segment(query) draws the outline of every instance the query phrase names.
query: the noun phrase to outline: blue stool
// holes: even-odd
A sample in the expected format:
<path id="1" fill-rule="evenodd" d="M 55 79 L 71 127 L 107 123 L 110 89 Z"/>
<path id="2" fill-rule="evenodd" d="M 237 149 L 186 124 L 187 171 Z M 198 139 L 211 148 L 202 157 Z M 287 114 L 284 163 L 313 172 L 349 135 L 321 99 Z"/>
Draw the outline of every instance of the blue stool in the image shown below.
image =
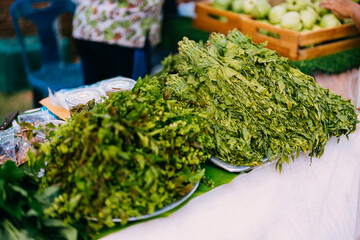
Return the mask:
<path id="1" fill-rule="evenodd" d="M 71 88 L 80 86 L 84 84 L 83 76 L 80 64 L 66 64 L 60 57 L 58 37 L 54 26 L 58 17 L 64 13 L 68 12 L 73 14 L 76 6 L 71 0 L 17 0 L 11 5 L 10 12 L 16 35 L 21 47 L 21 53 L 24 64 L 26 74 L 34 92 L 34 104 L 38 106 L 38 101 L 47 96 L 48 96 L 48 88 L 53 91 L 57 91 L 64 88 Z M 24 18 L 32 22 L 36 25 L 41 45 L 41 68 L 33 72 L 30 68 L 23 36 L 20 29 L 19 22 L 19 18 Z M 40 4 L 39 7 L 35 4 Z"/>

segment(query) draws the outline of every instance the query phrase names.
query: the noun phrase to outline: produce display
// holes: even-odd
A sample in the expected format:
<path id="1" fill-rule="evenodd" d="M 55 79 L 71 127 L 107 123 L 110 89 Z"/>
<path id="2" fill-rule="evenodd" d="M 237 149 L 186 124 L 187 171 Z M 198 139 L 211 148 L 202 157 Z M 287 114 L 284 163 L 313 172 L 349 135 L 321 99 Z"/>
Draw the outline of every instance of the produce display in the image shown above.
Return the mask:
<path id="1" fill-rule="evenodd" d="M 351 19 L 346 19 L 340 20 L 330 11 L 319 6 L 320 1 L 313 2 L 310 0 L 287 0 L 275 6 L 271 6 L 268 0 L 215 0 L 213 3 L 213 7 L 221 9 L 249 15 L 256 19 L 266 23 L 272 24 L 276 26 L 296 31 L 301 31 L 303 32 L 338 26 L 342 24 L 352 22 Z"/>
<path id="2" fill-rule="evenodd" d="M 48 216 L 58 216 L 69 224 L 86 218 L 91 229 L 97 230 L 106 225 L 110 227 L 114 225 L 112 218 L 120 218 L 124 225 L 128 218 L 152 213 L 178 199 L 193 188 L 193 183 L 198 182 L 205 172 L 199 165 L 209 158 L 206 149 L 211 149 L 212 142 L 207 132 L 204 119 L 206 115 L 200 115 L 198 110 L 188 103 L 169 99 L 172 96 L 161 91 L 166 80 L 161 77 L 144 78 L 138 81 L 133 92 L 118 92 L 109 94 L 109 98 L 94 106 L 91 110 L 74 113 L 70 121 L 59 127 L 51 141 L 42 145 L 37 155 L 30 162 L 42 161 L 48 163 L 44 176 L 41 181 L 41 189 L 53 185 L 60 186 L 61 195 L 55 199 L 55 203 L 47 211 Z"/>
<path id="3" fill-rule="evenodd" d="M 227 35 L 212 33 L 208 42 L 204 45 L 189 40 L 185 38 L 179 44 L 179 54 L 178 59 L 166 59 L 165 64 L 177 63 L 176 67 L 165 66 L 164 69 L 178 69 L 178 74 L 170 74 L 169 86 L 176 94 L 179 100 L 192 102 L 201 107 L 203 113 L 209 116 L 206 120 L 209 129 L 208 133 L 216 145 L 215 149 L 209 149 L 210 153 L 223 161 L 236 165 L 254 166 L 262 164 L 262 158 L 273 160 L 278 157 L 277 164 L 280 170 L 283 163 L 298 156 L 300 151 L 307 153 L 312 157 L 320 157 L 323 153 L 325 145 L 331 136 L 338 137 L 352 133 L 356 128 L 357 118 L 353 105 L 347 101 L 316 84 L 312 77 L 304 74 L 290 64 L 288 59 L 281 57 L 274 51 L 264 48 L 264 44 L 254 44 L 249 37 L 245 37 L 239 31 L 235 30 Z"/>
<path id="4" fill-rule="evenodd" d="M 30 240 L 35 232 L 41 238 L 46 230 L 50 231 L 49 236 L 56 239 L 60 238 L 75 239 L 77 232 L 70 225 L 87 227 L 79 233 L 98 231 L 105 227 L 114 227 L 114 217 L 126 225 L 129 218 L 148 215 L 178 200 L 191 191 L 204 175 L 204 163 L 212 156 L 232 165 L 253 167 L 263 164 L 264 158 L 275 162 L 280 172 L 283 164 L 296 159 L 302 151 L 312 157 L 320 157 L 328 140 L 333 137 L 347 136 L 355 131 L 358 122 L 354 107 L 350 102 L 316 84 L 312 77 L 303 73 L 275 51 L 265 48 L 265 44 L 257 44 L 236 29 L 226 35 L 213 32 L 206 43 L 198 43 L 185 37 L 179 43 L 179 53 L 163 60 L 163 71 L 156 75 L 139 79 L 131 91 L 110 91 L 100 100 L 93 99 L 86 103 L 71 107 L 71 119 L 56 125 L 54 121 L 33 124 L 23 123 L 22 134 L 30 139 L 41 136 L 43 140 L 36 145 L 34 151 L 28 151 L 30 174 L 39 174 L 31 166 L 46 168 L 40 180 L 35 180 L 19 170 L 12 161 L 7 161 L 0 169 L 0 185 L 6 191 L 0 192 L 0 210 L 5 217 L 0 228 L 0 237 L 15 234 Z M 270 10 L 269 5 L 259 6 L 250 2 L 242 9 L 253 8 L 257 16 L 264 18 L 264 12 L 274 9 L 285 16 L 271 15 L 274 21 L 281 21 L 288 16 L 287 24 L 304 26 L 306 15 L 294 11 L 298 8 L 305 8 L 299 3 L 293 4 L 292 11 L 274 7 Z M 26 233 L 30 227 L 39 229 Z M 119 90 L 117 85 L 110 90 Z M 28 189 L 22 188 L 30 184 Z"/>

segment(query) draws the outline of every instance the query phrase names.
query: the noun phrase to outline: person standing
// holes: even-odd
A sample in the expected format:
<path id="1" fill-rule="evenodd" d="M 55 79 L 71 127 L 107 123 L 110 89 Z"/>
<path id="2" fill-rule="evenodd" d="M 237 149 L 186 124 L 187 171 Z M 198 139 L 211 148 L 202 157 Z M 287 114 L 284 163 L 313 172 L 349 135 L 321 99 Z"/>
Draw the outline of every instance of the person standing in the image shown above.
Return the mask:
<path id="1" fill-rule="evenodd" d="M 85 84 L 91 84 L 101 80 L 118 76 L 128 77 L 137 80 L 138 77 L 142 77 L 148 72 L 149 60 L 149 51 L 150 45 L 154 45 L 160 42 L 162 11 L 163 0 L 75 0 L 78 4 L 73 19 L 73 38 L 74 36 L 77 51 L 82 63 L 83 71 L 85 80 Z"/>

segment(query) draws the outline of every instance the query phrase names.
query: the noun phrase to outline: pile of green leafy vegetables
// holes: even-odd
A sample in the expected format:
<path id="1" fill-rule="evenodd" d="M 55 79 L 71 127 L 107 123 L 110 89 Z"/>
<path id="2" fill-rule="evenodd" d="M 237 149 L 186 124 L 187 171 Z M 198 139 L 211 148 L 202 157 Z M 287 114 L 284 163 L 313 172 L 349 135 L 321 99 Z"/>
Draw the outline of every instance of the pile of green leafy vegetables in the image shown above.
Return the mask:
<path id="1" fill-rule="evenodd" d="M 211 154 L 231 164 L 253 166 L 261 164 L 264 158 L 271 160 L 277 159 L 277 165 L 280 171 L 283 163 L 296 158 L 301 151 L 307 153 L 312 157 L 319 157 L 323 154 L 325 145 L 330 138 L 334 136 L 338 138 L 343 135 L 348 135 L 356 130 L 357 116 L 351 102 L 347 101 L 316 84 L 313 78 L 303 73 L 291 64 L 288 59 L 281 57 L 274 51 L 264 48 L 265 44 L 255 44 L 247 37 L 237 30 L 232 30 L 227 36 L 213 32 L 205 44 L 199 44 L 184 37 L 183 41 L 179 42 L 179 55 L 169 57 L 163 61 L 165 71 L 177 69 L 177 73 L 171 74 L 167 82 L 168 86 L 174 93 L 176 100 L 189 101 L 201 107 L 201 112 L 209 116 L 206 120 L 210 135 L 215 145 L 214 149 L 208 149 Z"/>
<path id="2" fill-rule="evenodd" d="M 33 240 L 62 239 L 73 240 L 77 239 L 77 230 L 69 225 L 65 225 L 61 220 L 54 218 L 47 218 L 44 212 L 52 203 L 53 197 L 57 195 L 58 189 L 53 186 L 45 189 L 40 193 L 38 190 L 38 183 L 35 179 L 18 168 L 15 163 L 11 161 L 6 161 L 0 168 L 0 239 L 17 240 Z"/>
<path id="3" fill-rule="evenodd" d="M 312 77 L 304 74 L 275 52 L 266 48 L 264 44 L 256 44 L 235 29 L 227 35 L 213 33 L 204 45 L 184 38 L 179 44 L 179 55 L 165 58 L 163 72 L 155 76 L 139 79 L 132 91 L 111 93 L 102 103 L 95 105 L 91 103 L 74 112 L 70 120 L 51 135 L 51 141 L 42 145 L 36 155 L 30 155 L 29 163 L 46 162 L 47 166 L 40 185 L 41 190 L 53 185 L 60 187 L 60 194 L 46 211 L 47 216 L 58 217 L 68 223 L 76 223 L 85 219 L 90 230 L 98 230 L 105 226 L 114 227 L 113 218 L 119 218 L 124 225 L 128 218 L 149 214 L 175 201 L 191 190 L 204 174 L 202 164 L 212 155 L 232 164 L 252 166 L 261 165 L 264 159 L 275 160 L 280 171 L 283 163 L 297 157 L 300 152 L 308 153 L 310 157 L 320 157 L 328 140 L 335 135 L 339 140 L 342 135 L 347 136 L 356 130 L 357 118 L 353 105 L 315 83 Z"/>
<path id="4" fill-rule="evenodd" d="M 205 150 L 209 148 L 212 142 L 207 132 L 204 118 L 195 107 L 186 102 L 171 100 L 171 96 L 163 93 L 165 80 L 155 77 L 150 80 L 146 78 L 139 80 L 132 92 L 116 92 L 90 110 L 77 113 L 73 115 L 70 121 L 58 128 L 50 142 L 46 143 L 41 146 L 35 159 L 29 162 L 43 161 L 48 163 L 45 173 L 40 186 L 44 188 L 53 185 L 58 185 L 62 193 L 55 200 L 53 205 L 47 211 L 47 215 L 59 217 L 69 224 L 86 219 L 91 230 L 98 230 L 105 226 L 114 227 L 113 218 L 119 218 L 124 225 L 128 218 L 149 214 L 175 201 L 191 190 L 196 182 L 200 180 L 205 171 L 199 166 L 210 157 Z"/>

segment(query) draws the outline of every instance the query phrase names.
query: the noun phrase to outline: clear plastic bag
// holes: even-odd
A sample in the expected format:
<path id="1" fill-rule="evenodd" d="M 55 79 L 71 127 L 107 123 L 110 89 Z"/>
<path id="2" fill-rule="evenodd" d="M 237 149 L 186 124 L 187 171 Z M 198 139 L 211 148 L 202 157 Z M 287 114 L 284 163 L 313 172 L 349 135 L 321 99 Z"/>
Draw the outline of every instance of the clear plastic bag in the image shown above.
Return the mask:
<path id="1" fill-rule="evenodd" d="M 16 164 L 16 156 L 15 152 L 16 146 L 15 140 L 16 136 L 15 137 L 15 132 L 14 128 L 10 128 L 6 130 L 1 132 L 0 133 L 0 164 L 3 164 L 5 161 L 10 160 L 14 161 Z"/>
<path id="2" fill-rule="evenodd" d="M 59 125 L 62 125 L 66 123 L 65 121 L 59 120 L 52 120 L 48 121 L 45 121 L 40 123 L 36 125 L 36 128 L 40 128 L 42 129 L 36 132 L 37 133 L 35 139 L 38 143 L 43 143 L 49 140 L 48 138 L 47 140 L 47 134 L 52 131 L 55 131 Z"/>
<path id="3" fill-rule="evenodd" d="M 58 119 L 46 109 L 40 108 L 42 109 L 37 109 L 34 111 L 26 112 L 24 113 L 19 115 L 17 119 L 19 123 L 26 122 L 35 124 L 46 121 L 54 120 Z"/>
<path id="4" fill-rule="evenodd" d="M 36 150 L 27 142 L 21 137 L 18 137 L 15 132 L 15 128 L 10 128 L 10 129 L 0 132 L 0 165 L 4 163 L 9 160 L 15 162 L 18 166 L 26 162 L 27 160 L 27 155 L 29 150 L 32 151 L 36 152 Z"/>
<path id="5" fill-rule="evenodd" d="M 22 139 L 24 138 L 17 138 L 16 146 L 15 150 L 16 158 L 16 164 L 19 165 L 24 164 L 28 159 L 28 152 L 29 150 L 33 152 L 34 153 L 36 153 L 36 150 L 27 142 Z"/>
<path id="6" fill-rule="evenodd" d="M 35 129 L 37 125 L 53 122 L 55 126 L 60 125 L 55 123 L 58 123 L 57 117 L 47 110 L 48 109 L 41 108 L 39 109 L 34 109 L 19 115 L 17 119 L 19 124 L 15 121 L 12 122 L 12 127 L 4 131 L 0 131 L 0 165 L 9 160 L 14 161 L 18 166 L 26 162 L 28 158 L 28 150 L 37 152 L 33 145 L 36 143 L 42 143 L 46 140 L 38 141 L 34 135 L 39 134 L 39 136 L 44 135 L 41 139 L 45 139 L 45 133 L 40 132 L 40 135 Z M 20 124 L 25 122 L 27 124 Z M 62 120 L 61 123 L 65 123 Z"/>

